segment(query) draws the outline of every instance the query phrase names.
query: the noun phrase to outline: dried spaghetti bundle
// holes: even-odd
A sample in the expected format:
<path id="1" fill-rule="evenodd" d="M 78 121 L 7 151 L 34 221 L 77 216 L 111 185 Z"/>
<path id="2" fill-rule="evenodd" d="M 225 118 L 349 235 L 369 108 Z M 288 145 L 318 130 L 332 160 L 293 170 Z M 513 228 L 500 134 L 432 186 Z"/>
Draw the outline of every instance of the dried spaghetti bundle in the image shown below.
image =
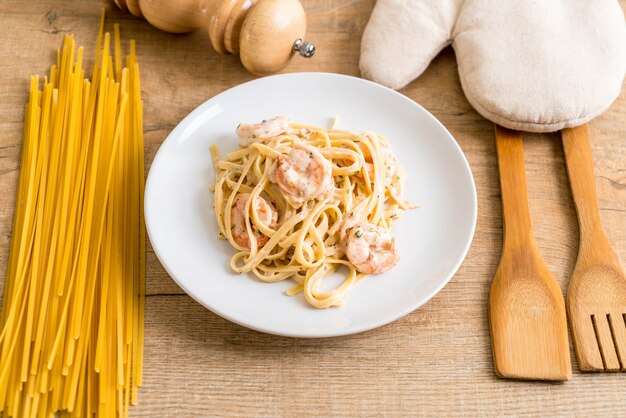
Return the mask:
<path id="1" fill-rule="evenodd" d="M 61 50 L 57 51 L 57 61 L 40 87 L 37 75 L 31 78 L 29 99 L 26 109 L 21 162 L 12 238 L 0 323 L 0 416 L 49 416 L 57 411 L 74 416 L 102 416 L 127 415 L 129 405 L 137 401 L 137 387 L 141 385 L 142 368 L 145 271 L 145 234 L 142 213 L 144 178 L 142 111 L 139 77 L 134 41 L 130 42 L 130 53 L 123 64 L 117 24 L 112 47 L 109 33 L 103 34 L 104 13 L 101 20 L 92 81 L 85 78 L 82 47 L 76 49 L 73 36 L 66 36 Z"/>

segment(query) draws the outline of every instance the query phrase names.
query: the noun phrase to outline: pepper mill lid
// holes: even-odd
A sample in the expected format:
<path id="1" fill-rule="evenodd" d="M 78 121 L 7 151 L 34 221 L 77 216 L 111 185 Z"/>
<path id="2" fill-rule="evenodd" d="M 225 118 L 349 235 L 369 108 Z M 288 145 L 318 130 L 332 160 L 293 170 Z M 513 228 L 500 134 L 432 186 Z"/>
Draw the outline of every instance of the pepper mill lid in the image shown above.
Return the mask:
<path id="1" fill-rule="evenodd" d="M 285 66 L 296 50 L 304 57 L 311 57 L 315 51 L 315 47 L 309 41 L 302 41 L 306 31 L 306 18 L 304 10 L 299 0 L 259 0 L 248 12 L 243 23 L 239 38 L 240 59 L 245 68 L 256 75 L 265 75 L 277 72 Z"/>

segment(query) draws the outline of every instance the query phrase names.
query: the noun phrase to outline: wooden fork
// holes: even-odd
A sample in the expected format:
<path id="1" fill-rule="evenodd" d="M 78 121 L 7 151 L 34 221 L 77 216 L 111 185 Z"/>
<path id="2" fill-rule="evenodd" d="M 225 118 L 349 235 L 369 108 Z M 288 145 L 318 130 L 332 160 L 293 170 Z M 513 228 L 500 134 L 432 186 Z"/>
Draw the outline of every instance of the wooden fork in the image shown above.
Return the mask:
<path id="1" fill-rule="evenodd" d="M 578 216 L 580 235 L 579 251 L 576 265 L 569 284 L 567 299 L 567 305 L 579 367 L 582 371 L 626 371 L 626 274 L 602 227 L 599 211 L 592 158 L 587 124 L 579 127 L 562 130 L 562 136 L 570 184 Z"/>

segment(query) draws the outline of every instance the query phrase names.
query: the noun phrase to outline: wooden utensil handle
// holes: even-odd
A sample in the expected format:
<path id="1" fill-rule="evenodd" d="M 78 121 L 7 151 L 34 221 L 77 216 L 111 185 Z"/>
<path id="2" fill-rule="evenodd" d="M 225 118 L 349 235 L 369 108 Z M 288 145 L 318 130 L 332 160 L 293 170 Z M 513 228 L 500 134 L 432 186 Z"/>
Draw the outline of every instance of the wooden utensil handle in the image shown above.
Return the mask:
<path id="1" fill-rule="evenodd" d="M 527 246 L 532 239 L 530 215 L 528 206 L 527 191 L 525 168 L 522 136 L 520 132 L 495 125 L 495 133 L 500 177 L 503 213 L 505 248 L 518 248 L 522 246 Z"/>
<path id="2" fill-rule="evenodd" d="M 573 128 L 568 128 L 561 131 L 563 145 L 571 190 L 578 216 L 581 239 L 581 244 L 595 240 L 604 240 L 605 236 L 602 228 L 595 182 L 594 168 L 590 144 L 588 126 L 586 124 Z"/>

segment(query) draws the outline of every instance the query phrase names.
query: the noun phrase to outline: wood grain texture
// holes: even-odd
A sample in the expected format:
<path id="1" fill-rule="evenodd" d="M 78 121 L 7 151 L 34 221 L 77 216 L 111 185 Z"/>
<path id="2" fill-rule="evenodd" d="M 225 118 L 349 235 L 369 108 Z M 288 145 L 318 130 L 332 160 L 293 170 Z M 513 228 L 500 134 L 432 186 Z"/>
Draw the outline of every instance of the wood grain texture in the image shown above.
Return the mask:
<path id="1" fill-rule="evenodd" d="M 417 311 L 385 327 L 359 335 L 325 340 L 296 340 L 265 335 L 231 324 L 201 307 L 179 289 L 168 276 L 150 249 L 148 253 L 145 375 L 138 406 L 131 409 L 132 416 L 363 416 L 626 416 L 625 376 L 621 374 L 580 374 L 572 350 L 573 380 L 560 385 L 496 379 L 493 369 L 487 318 L 489 287 L 499 261 L 502 244 L 502 218 L 493 125 L 473 110 L 462 93 L 452 49 L 444 49 L 420 78 L 401 91 L 435 115 L 448 128 L 466 154 L 475 178 L 479 201 L 476 234 L 466 260 L 451 282 L 433 299 Z M 0 273 L 4 278 L 11 231 L 23 121 L 23 107 L 27 100 L 28 78 L 32 73 L 45 74 L 66 31 L 75 33 L 79 43 L 88 46 L 95 40 L 101 3 L 95 0 L 72 1 L 52 0 L 31 1 L 3 0 L 0 4 L 0 130 Z M 121 22 L 123 37 L 137 39 L 145 105 L 146 163 L 148 167 L 161 142 L 181 119 L 203 101 L 228 88 L 255 78 L 243 69 L 236 56 L 221 56 L 211 50 L 207 33 L 200 31 L 185 35 L 167 34 L 132 16 L 110 8 L 109 23 Z M 559 134 L 524 135 L 530 214 L 539 250 L 563 290 L 574 268 L 578 247 L 578 229 Z M 621 260 L 626 259 L 626 88 L 615 103 L 589 125 L 600 212 L 609 240 Z M 293 59 L 284 71 L 323 71 L 358 75 L 359 41 L 375 0 L 305 0 L 309 38 L 318 48 L 311 60 Z"/>
<path id="2" fill-rule="evenodd" d="M 240 53 L 241 62 L 252 74 L 263 75 L 272 74 L 284 68 L 292 56 L 292 49 L 296 39 L 302 40 L 306 31 L 306 15 L 299 0 L 265 0 L 257 4 L 255 0 L 179 0 L 175 1 L 163 0 L 139 0 L 134 4 L 125 0 L 118 0 L 116 4 L 123 10 L 131 10 L 135 16 L 143 17 L 157 28 L 172 33 L 186 33 L 199 28 L 207 32 L 214 50 L 221 54 Z"/>
<path id="3" fill-rule="evenodd" d="M 495 371 L 498 376 L 506 378 L 563 381 L 572 378 L 565 306 L 562 292 L 539 252 L 532 230 L 528 205 L 528 197 L 522 133 L 495 125 L 495 133 L 500 179 L 504 228 L 504 239 L 501 259 L 495 274 L 490 293 L 489 306 L 490 327 Z"/>
<path id="4" fill-rule="evenodd" d="M 306 31 L 306 14 L 299 0 L 266 0 L 254 5 L 243 20 L 239 37 L 239 53 L 242 64 L 251 72 L 258 75 L 270 75 L 284 68 L 292 57 L 292 49 L 296 40 L 304 38 Z"/>
<path id="5" fill-rule="evenodd" d="M 567 294 L 568 310 L 574 344 L 580 369 L 587 371 L 614 371 L 625 370 L 626 352 L 626 273 L 616 253 L 609 242 L 604 231 L 599 211 L 589 133 L 587 124 L 578 127 L 562 130 L 562 138 L 569 179 L 578 217 L 580 236 L 579 251 L 575 268 L 569 283 Z"/>

